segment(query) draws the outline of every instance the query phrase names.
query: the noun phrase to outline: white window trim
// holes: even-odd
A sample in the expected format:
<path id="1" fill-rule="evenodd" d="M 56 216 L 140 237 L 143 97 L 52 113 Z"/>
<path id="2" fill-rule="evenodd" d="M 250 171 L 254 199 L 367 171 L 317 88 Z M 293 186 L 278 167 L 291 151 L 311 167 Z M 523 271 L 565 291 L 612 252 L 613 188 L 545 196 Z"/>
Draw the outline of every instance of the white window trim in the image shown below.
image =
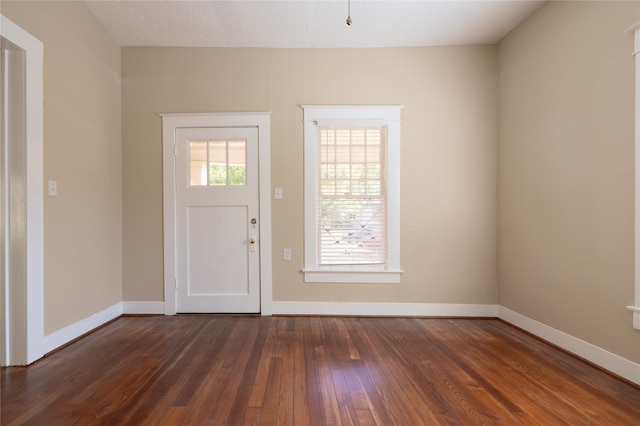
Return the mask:
<path id="1" fill-rule="evenodd" d="M 635 62 L 635 302 L 635 306 L 626 307 L 633 312 L 633 328 L 640 330 L 640 21 L 626 30 L 629 32 L 634 32 L 635 40 L 634 50 Z"/>
<path id="2" fill-rule="evenodd" d="M 400 112 L 403 106 L 397 105 L 353 106 L 301 105 L 304 111 L 304 174 L 305 260 L 303 272 L 305 282 L 321 283 L 399 283 L 402 271 L 400 267 Z M 316 255 L 317 246 L 316 225 L 317 188 L 319 184 L 317 170 L 318 159 L 317 150 L 317 125 L 332 125 L 386 125 L 388 129 L 387 154 L 387 226 L 388 262 L 384 267 L 376 266 L 351 266 L 347 265 L 317 266 Z"/>

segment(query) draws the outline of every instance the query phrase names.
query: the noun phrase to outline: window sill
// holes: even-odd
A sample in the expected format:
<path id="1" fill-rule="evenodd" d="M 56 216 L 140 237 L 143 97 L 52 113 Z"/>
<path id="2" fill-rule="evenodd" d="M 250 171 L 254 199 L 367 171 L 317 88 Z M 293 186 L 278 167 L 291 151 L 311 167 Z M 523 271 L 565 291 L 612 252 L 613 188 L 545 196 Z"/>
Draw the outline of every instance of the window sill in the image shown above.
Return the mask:
<path id="1" fill-rule="evenodd" d="M 330 269 L 305 269 L 302 271 L 304 275 L 304 282 L 315 283 L 375 283 L 388 284 L 399 283 L 403 270 L 359 270 L 343 268 L 332 268 Z"/>

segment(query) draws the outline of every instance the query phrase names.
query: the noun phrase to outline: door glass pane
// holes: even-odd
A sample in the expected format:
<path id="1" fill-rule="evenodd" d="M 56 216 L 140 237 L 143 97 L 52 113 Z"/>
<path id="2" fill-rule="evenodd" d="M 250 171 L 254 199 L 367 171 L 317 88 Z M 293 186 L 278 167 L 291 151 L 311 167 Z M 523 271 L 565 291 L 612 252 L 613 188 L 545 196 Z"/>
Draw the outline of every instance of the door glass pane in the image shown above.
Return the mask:
<path id="1" fill-rule="evenodd" d="M 210 172 L 208 185 L 220 186 L 221 185 L 227 185 L 227 141 L 209 141 L 209 172 Z"/>
<path id="2" fill-rule="evenodd" d="M 191 141 L 189 147 L 190 169 L 190 177 L 189 181 L 191 186 L 196 186 L 207 185 L 207 149 L 206 151 L 207 142 L 199 141 Z"/>
<path id="3" fill-rule="evenodd" d="M 215 141 L 190 141 L 189 147 L 190 177 L 189 181 L 191 186 L 246 186 L 246 140 L 217 140 Z"/>
<path id="4" fill-rule="evenodd" d="M 242 186 L 246 185 L 246 140 L 237 140 L 235 141 L 228 141 L 228 173 L 229 177 L 228 184 L 236 186 Z"/>

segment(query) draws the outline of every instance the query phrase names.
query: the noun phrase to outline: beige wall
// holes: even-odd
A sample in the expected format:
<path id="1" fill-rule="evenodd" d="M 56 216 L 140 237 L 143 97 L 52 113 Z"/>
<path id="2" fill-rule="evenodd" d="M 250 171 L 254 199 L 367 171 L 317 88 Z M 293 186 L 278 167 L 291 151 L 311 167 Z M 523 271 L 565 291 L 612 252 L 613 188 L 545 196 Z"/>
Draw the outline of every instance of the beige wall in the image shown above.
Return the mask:
<path id="1" fill-rule="evenodd" d="M 120 49 L 75 2 L 16 2 L 2 0 L 1 13 L 44 43 L 44 178 L 58 180 L 58 196 L 44 198 L 45 318 L 46 335 L 122 301 L 122 293 L 121 108 Z"/>
<path id="2" fill-rule="evenodd" d="M 284 188 L 284 200 L 273 202 L 273 299 L 279 301 L 332 301 L 454 303 L 497 303 L 496 251 L 497 69 L 496 46 L 472 47 L 378 49 L 221 49 L 192 48 L 122 48 L 123 104 L 124 300 L 163 301 L 161 120 L 157 113 L 243 111 L 272 111 L 272 185 Z M 403 104 L 402 118 L 401 265 L 405 272 L 401 284 L 305 284 L 301 274 L 303 250 L 303 133 L 301 104 Z M 284 247 L 293 249 L 293 261 L 284 263 L 280 256 Z"/>
<path id="3" fill-rule="evenodd" d="M 501 305 L 633 361 L 640 362 L 640 332 L 632 329 L 632 314 L 624 308 L 634 302 L 634 84 L 633 35 L 624 30 L 640 18 L 640 2 L 549 2 L 499 43 L 499 240 L 499 299 Z"/>

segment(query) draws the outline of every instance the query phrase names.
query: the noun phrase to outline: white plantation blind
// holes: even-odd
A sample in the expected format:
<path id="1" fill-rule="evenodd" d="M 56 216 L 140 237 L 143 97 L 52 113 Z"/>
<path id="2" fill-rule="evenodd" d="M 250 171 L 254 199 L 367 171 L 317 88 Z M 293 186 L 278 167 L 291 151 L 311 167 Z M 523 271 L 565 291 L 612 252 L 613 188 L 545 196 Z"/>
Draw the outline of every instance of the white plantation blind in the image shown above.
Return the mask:
<path id="1" fill-rule="evenodd" d="M 386 160 L 387 126 L 318 126 L 319 171 L 317 206 L 317 265 L 364 265 L 385 264 L 387 257 L 387 229 L 385 169 Z"/>

